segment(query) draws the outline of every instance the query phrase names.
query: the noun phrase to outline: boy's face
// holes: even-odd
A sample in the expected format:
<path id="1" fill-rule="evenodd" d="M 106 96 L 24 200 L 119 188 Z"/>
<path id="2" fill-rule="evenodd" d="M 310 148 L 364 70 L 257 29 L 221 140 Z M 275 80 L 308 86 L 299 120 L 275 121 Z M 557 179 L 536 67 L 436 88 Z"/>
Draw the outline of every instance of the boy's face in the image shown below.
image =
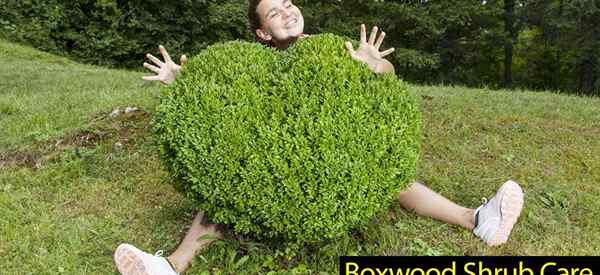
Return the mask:
<path id="1" fill-rule="evenodd" d="M 286 41 L 286 40 L 299 37 L 303 32 L 304 20 L 299 8 L 292 4 L 291 0 L 262 0 L 257 7 L 257 11 L 262 23 L 262 28 L 257 30 L 256 31 L 258 36 L 265 41 L 275 40 L 276 41 Z"/>

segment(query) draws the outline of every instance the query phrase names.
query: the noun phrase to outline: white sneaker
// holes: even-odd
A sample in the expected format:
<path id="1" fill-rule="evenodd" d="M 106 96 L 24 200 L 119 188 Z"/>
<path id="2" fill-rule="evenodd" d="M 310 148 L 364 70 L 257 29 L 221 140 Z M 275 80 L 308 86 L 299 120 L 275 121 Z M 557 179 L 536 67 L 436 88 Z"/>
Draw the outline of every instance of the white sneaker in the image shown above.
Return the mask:
<path id="1" fill-rule="evenodd" d="M 523 192 L 520 186 L 515 182 L 510 180 L 503 184 L 492 199 L 485 202 L 475 210 L 475 222 L 476 226 L 473 230 L 474 234 L 479 237 L 490 246 L 500 245 L 506 242 L 521 212 L 523 206 L 524 198 Z"/>
<path id="2" fill-rule="evenodd" d="M 179 275 L 175 272 L 174 268 L 166 258 L 161 256 L 162 252 L 161 251 L 157 252 L 157 255 L 152 255 L 144 252 L 129 244 L 120 244 L 117 248 L 114 254 L 114 260 L 118 270 L 123 275 Z"/>

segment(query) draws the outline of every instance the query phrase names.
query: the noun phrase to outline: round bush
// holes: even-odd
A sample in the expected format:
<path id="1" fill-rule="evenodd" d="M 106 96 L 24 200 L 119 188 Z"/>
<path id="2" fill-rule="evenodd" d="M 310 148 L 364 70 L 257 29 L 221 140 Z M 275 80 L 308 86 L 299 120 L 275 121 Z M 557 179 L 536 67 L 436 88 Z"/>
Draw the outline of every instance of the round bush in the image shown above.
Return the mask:
<path id="1" fill-rule="evenodd" d="M 176 187 L 197 202 L 213 222 L 231 225 L 237 233 L 250 234 L 258 237 L 279 238 L 303 243 L 336 237 L 365 222 L 384 209 L 415 176 L 415 167 L 419 152 L 419 135 L 420 115 L 414 97 L 408 93 L 405 85 L 393 75 L 375 75 L 363 64 L 351 59 L 344 47 L 342 37 L 324 33 L 301 40 L 284 53 L 258 44 L 237 41 L 211 46 L 190 60 L 174 84 L 164 88 L 154 123 L 163 159 L 174 178 Z"/>

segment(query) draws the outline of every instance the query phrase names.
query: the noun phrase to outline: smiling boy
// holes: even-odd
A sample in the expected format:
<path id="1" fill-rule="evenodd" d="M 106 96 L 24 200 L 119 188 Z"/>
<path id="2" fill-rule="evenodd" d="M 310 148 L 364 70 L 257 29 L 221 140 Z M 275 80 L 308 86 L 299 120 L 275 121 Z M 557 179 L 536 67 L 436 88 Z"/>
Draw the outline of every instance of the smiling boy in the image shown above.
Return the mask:
<path id="1" fill-rule="evenodd" d="M 460 226 L 472 232 L 490 246 L 500 245 L 506 242 L 521 212 L 523 204 L 523 192 L 518 184 L 509 180 L 500 187 L 494 197 L 475 209 L 459 206 L 418 182 L 412 183 L 410 187 L 400 193 L 398 197 L 402 206 L 408 209 L 414 210 L 417 214 Z M 210 244 L 213 240 L 202 237 L 209 235 L 221 238 L 223 230 L 221 225 L 209 224 L 201 210 L 195 217 L 189 230 L 177 250 L 167 257 L 146 253 L 129 244 L 120 244 L 115 252 L 114 258 L 118 271 L 124 275 L 136 274 L 151 275 L 171 275 L 184 272 L 198 252 Z M 299 39 L 306 37 L 304 33 L 304 19 L 300 10 L 289 0 L 250 0 L 248 15 L 251 28 L 259 42 L 284 51 Z M 368 39 L 364 23 L 361 27 L 359 48 L 354 50 L 350 42 L 346 42 L 345 46 L 351 58 L 364 63 L 375 73 L 393 73 L 395 67 L 384 58 L 395 50 L 379 51 L 386 34 L 374 27 Z M 144 63 L 144 67 L 156 73 L 156 75 L 144 76 L 143 80 L 158 81 L 164 84 L 171 84 L 188 59 L 184 56 L 181 57 L 181 65 L 175 64 L 163 46 L 159 46 L 164 62 L 148 53 L 147 58 L 155 64 Z"/>

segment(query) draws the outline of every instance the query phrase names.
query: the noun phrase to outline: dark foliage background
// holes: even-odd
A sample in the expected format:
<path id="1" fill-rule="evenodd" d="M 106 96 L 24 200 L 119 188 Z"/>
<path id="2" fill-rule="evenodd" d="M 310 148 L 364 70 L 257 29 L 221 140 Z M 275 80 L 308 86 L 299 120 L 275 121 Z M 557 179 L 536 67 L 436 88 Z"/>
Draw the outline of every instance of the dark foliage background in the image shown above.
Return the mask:
<path id="1" fill-rule="evenodd" d="M 297 0 L 306 20 L 306 33 L 329 32 L 358 38 L 359 24 L 378 25 L 387 33 L 385 47 L 396 47 L 396 52 L 389 58 L 395 65 L 399 76 L 413 82 L 455 84 L 477 86 L 558 90 L 593 95 L 600 95 L 600 32 L 597 27 L 600 23 L 600 0 L 357 0 L 353 1 Z M 195 54 L 215 42 L 237 39 L 252 40 L 246 17 L 247 0 L 148 0 L 144 1 L 104 0 L 0 0 L 0 37 L 26 43 L 41 49 L 70 56 L 83 62 L 120 67 L 140 68 L 145 52 L 157 53 L 156 46 L 163 43 L 174 56 L 182 53 Z"/>

